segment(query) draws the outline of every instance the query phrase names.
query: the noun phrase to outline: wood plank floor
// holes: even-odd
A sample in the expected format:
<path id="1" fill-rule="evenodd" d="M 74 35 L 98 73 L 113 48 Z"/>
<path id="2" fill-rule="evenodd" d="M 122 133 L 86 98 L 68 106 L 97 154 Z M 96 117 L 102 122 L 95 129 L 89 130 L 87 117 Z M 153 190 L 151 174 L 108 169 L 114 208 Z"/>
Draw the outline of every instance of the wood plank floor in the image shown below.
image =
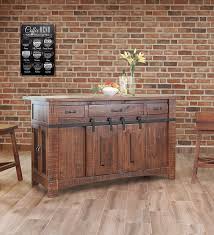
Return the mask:
<path id="1" fill-rule="evenodd" d="M 14 168 L 8 170 L 0 173 L 0 235 L 14 234 L 19 235 L 41 234 L 46 235 L 151 235 L 214 235 L 214 169 L 199 169 L 199 175 L 200 181 L 193 185 L 190 183 L 191 171 L 193 160 L 192 156 L 184 156 L 180 154 L 177 158 L 176 180 L 172 180 L 156 177 L 142 177 L 138 178 L 84 186 L 62 192 L 58 197 L 51 199 L 47 198 L 42 187 L 37 186 L 33 188 L 31 186 L 30 171 L 30 152 L 20 152 L 21 162 L 24 180 L 23 182 L 17 182 L 16 176 Z M 9 158 L 9 153 L 1 152 L 0 159 L 4 160 Z"/>

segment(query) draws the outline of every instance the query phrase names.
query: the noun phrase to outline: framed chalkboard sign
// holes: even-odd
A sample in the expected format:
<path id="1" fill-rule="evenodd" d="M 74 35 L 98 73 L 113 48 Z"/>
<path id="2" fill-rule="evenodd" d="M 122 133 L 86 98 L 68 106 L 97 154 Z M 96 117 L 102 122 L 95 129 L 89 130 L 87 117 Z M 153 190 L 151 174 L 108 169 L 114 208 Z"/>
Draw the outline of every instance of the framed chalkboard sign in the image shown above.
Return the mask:
<path id="1" fill-rule="evenodd" d="M 54 75 L 55 65 L 55 29 L 53 24 L 29 25 L 25 24 L 21 26 L 21 75 Z"/>

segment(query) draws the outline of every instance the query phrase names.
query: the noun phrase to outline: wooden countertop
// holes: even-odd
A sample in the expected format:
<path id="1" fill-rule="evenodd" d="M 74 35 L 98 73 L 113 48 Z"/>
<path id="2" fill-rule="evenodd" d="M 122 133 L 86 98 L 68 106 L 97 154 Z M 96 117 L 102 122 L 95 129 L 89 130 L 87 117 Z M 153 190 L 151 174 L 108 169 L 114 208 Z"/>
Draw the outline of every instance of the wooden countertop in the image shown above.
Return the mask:
<path id="1" fill-rule="evenodd" d="M 134 95 L 136 96 L 128 95 L 124 96 L 120 95 L 111 96 L 107 96 L 100 94 L 74 94 L 72 95 L 64 95 L 44 96 L 24 96 L 23 98 L 24 100 L 39 101 L 53 101 L 51 102 L 58 101 L 92 101 L 101 100 L 105 101 L 122 100 L 140 100 L 145 99 L 143 100 L 150 99 L 148 100 L 155 99 L 174 99 L 177 97 L 174 95 Z"/>

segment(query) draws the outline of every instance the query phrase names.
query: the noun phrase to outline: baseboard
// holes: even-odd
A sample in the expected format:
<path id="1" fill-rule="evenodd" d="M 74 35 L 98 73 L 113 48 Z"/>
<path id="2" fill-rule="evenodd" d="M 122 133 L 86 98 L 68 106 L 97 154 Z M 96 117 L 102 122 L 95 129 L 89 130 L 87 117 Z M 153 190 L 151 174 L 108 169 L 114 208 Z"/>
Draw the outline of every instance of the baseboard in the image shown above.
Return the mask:
<path id="1" fill-rule="evenodd" d="M 0 144 L 0 151 L 10 151 L 11 150 L 12 152 L 12 148 L 11 144 Z M 31 145 L 22 145 L 18 144 L 18 150 L 21 151 L 31 151 Z"/>

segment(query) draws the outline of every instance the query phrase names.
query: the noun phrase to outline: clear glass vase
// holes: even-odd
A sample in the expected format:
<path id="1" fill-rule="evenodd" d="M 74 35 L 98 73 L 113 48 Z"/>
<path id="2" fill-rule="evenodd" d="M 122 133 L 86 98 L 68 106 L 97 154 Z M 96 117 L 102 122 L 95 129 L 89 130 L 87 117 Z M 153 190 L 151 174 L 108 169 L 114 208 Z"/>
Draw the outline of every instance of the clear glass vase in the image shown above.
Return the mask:
<path id="1" fill-rule="evenodd" d="M 119 77 L 120 92 L 121 95 L 127 95 L 127 85 L 128 81 L 127 80 L 127 76 L 125 75 L 123 75 Z"/>
<path id="2" fill-rule="evenodd" d="M 130 76 L 128 78 L 128 94 L 133 95 L 135 95 L 136 85 L 135 79 L 134 75 Z"/>

